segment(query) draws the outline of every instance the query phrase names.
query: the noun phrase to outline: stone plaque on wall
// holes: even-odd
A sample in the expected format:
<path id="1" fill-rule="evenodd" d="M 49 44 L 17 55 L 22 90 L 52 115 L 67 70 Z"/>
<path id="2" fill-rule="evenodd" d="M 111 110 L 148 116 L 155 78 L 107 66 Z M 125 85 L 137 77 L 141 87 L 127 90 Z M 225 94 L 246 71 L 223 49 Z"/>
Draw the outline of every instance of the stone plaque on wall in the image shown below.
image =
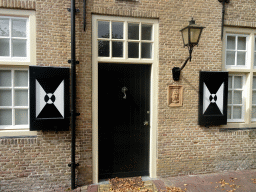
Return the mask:
<path id="1" fill-rule="evenodd" d="M 183 87 L 178 85 L 171 85 L 169 86 L 168 87 L 168 106 L 173 107 L 178 106 L 182 106 L 183 94 Z"/>

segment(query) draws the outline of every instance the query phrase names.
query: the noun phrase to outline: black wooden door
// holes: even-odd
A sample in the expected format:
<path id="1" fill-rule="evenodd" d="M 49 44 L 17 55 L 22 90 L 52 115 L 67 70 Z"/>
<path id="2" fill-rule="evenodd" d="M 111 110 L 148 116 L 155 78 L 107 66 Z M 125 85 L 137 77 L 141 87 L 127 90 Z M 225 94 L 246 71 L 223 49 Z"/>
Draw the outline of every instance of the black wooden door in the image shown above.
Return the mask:
<path id="1" fill-rule="evenodd" d="M 115 177 L 125 177 L 149 175 L 149 141 L 150 125 L 146 124 L 150 121 L 149 117 L 150 105 L 150 75 L 151 65 L 123 64 L 113 64 L 101 63 L 99 65 L 98 78 L 98 119 L 99 159 L 99 179 Z"/>

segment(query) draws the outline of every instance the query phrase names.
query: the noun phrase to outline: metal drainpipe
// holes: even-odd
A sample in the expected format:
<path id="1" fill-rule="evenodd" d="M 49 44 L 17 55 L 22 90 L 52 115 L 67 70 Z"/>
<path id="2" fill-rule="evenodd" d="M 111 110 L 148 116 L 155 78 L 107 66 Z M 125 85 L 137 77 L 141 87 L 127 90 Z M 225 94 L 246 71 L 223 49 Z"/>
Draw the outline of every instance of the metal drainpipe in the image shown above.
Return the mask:
<path id="1" fill-rule="evenodd" d="M 75 11 L 76 13 L 75 4 L 75 0 L 71 0 L 71 133 L 72 137 L 71 146 L 71 188 L 72 190 L 75 189 L 75 170 L 76 166 L 75 159 L 75 138 L 76 140 L 75 131 L 76 109 L 76 68 L 75 49 Z"/>

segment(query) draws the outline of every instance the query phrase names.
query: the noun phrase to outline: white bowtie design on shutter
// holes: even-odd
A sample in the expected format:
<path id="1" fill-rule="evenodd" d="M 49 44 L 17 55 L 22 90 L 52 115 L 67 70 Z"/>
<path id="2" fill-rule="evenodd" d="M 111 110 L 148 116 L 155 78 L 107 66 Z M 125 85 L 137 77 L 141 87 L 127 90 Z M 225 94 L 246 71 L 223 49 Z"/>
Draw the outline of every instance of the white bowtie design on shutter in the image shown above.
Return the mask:
<path id="1" fill-rule="evenodd" d="M 36 107 L 36 117 L 38 117 L 39 116 L 41 112 L 47 104 L 53 104 L 62 116 L 63 118 L 64 116 L 64 80 L 61 82 L 57 88 L 54 93 L 46 93 L 45 91 L 38 81 L 37 79 L 36 82 L 36 102 L 37 100 Z"/>
<path id="2" fill-rule="evenodd" d="M 216 103 L 216 104 L 218 107 L 221 113 L 223 114 L 223 106 L 224 94 L 223 96 L 224 90 L 224 83 L 222 83 L 218 90 L 216 94 L 214 94 L 210 93 L 209 89 L 208 88 L 204 82 L 204 90 L 203 88 L 204 92 L 203 105 L 203 113 L 205 113 L 205 112 L 211 103 Z"/>

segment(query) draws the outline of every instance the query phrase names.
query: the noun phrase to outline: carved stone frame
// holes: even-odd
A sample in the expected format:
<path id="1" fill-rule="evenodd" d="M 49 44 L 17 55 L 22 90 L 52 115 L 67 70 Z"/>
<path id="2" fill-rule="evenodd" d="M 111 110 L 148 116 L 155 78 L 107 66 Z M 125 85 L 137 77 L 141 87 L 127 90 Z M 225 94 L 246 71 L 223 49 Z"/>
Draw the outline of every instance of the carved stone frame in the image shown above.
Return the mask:
<path id="1" fill-rule="evenodd" d="M 178 106 L 182 106 L 183 96 L 183 87 L 179 85 L 169 85 L 168 88 L 168 106 L 173 107 Z"/>

